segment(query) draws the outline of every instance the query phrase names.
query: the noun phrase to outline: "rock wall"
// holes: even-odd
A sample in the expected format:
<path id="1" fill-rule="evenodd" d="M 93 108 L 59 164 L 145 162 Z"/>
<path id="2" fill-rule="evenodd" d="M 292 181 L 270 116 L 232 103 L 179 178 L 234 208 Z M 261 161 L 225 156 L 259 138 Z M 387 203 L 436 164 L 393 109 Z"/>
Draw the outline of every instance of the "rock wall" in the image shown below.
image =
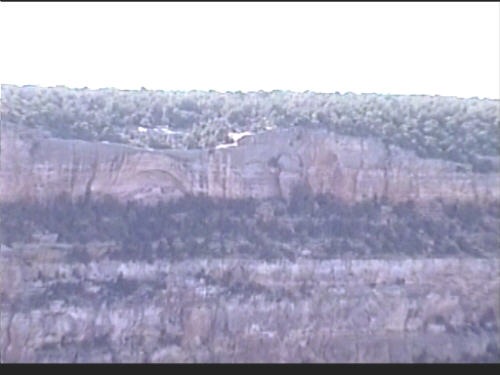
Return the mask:
<path id="1" fill-rule="evenodd" d="M 464 165 L 448 161 L 417 158 L 414 154 L 395 147 L 386 147 L 377 140 L 340 136 L 320 130 L 289 129 L 280 131 L 272 131 L 243 138 L 236 147 L 205 150 L 186 150 L 150 151 L 117 144 L 91 143 L 83 141 L 39 138 L 22 138 L 10 131 L 3 131 L 2 136 L 0 168 L 0 201 L 31 200 L 46 200 L 64 192 L 73 197 L 97 197 L 108 194 L 124 200 L 154 201 L 189 194 L 205 194 L 216 197 L 235 198 L 253 197 L 260 198 L 275 196 L 287 197 L 296 185 L 309 187 L 314 193 L 331 193 L 346 200 L 355 201 L 376 196 L 395 201 L 413 200 L 422 201 L 437 198 L 486 202 L 499 199 L 499 173 L 482 174 L 469 172 Z"/>
<path id="2" fill-rule="evenodd" d="M 166 257 L 133 262 L 127 261 L 115 243 L 63 244 L 52 239 L 0 248 L 0 362 L 500 362 L 500 332 L 500 263 L 497 255 L 490 258 L 394 259 L 351 259 L 343 258 L 324 260 L 300 257 L 295 262 L 234 258 L 216 259 L 208 255 L 176 263 Z M 0 202 L 48 201 L 63 193 L 76 198 L 96 199 L 107 194 L 123 200 L 155 201 L 190 194 L 230 198 L 288 196 L 296 185 L 308 187 L 315 193 L 332 193 L 350 202 L 383 195 L 393 201 L 413 200 L 420 202 L 436 198 L 447 200 L 473 200 L 484 203 L 499 199 L 498 174 L 474 174 L 458 163 L 417 158 L 414 154 L 372 140 L 338 136 L 327 132 L 293 129 L 265 133 L 243 138 L 236 147 L 205 150 L 150 151 L 122 145 L 47 138 L 2 130 L 0 161 Z"/>
<path id="3" fill-rule="evenodd" d="M 85 262 L 75 260 L 73 247 L 62 244 L 44 245 L 44 252 L 38 244 L 20 249 L 2 250 L 1 264 L 1 312 L 0 353 L 2 362 L 500 362 L 499 310 L 500 264 L 498 259 L 384 259 L 361 260 L 335 259 L 324 261 L 303 258 L 295 262 L 283 261 L 271 262 L 237 259 L 196 259 L 175 263 L 165 259 L 158 259 L 151 263 L 110 260 L 103 255 L 113 244 L 102 244 L 88 249 L 92 257 Z"/>

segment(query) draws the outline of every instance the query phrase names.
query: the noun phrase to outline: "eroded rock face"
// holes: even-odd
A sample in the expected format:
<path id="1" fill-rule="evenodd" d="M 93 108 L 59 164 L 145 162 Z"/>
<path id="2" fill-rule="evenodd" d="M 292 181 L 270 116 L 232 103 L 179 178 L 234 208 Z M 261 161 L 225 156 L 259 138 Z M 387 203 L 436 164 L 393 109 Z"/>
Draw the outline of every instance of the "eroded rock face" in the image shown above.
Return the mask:
<path id="1" fill-rule="evenodd" d="M 386 259 L 356 260 L 340 259 L 324 260 L 300 259 L 295 262 L 283 261 L 269 262 L 239 259 L 196 259 L 180 262 L 158 259 L 153 262 L 125 262 L 95 255 L 88 263 L 68 261 L 67 256 L 72 249 L 60 245 L 46 245 L 44 252 L 37 246 L 1 251 L 1 313 L 0 353 L 2 362 L 500 362 L 499 342 L 500 310 L 498 298 L 500 268 L 498 259 Z"/>
<path id="2" fill-rule="evenodd" d="M 10 249 L 2 245 L 0 252 L 0 362 L 499 362 L 500 266 L 497 254 L 483 258 L 461 257 L 434 259 L 405 256 L 374 259 L 349 259 L 353 254 L 333 259 L 316 259 L 299 256 L 293 260 L 270 260 L 236 257 L 212 258 L 208 255 L 178 262 L 166 255 L 132 261 L 116 243 L 98 243 L 81 246 L 56 242 L 57 236 L 47 234 L 31 243 L 14 243 Z M 237 147 L 187 151 L 149 151 L 122 145 L 19 136 L 11 132 L 2 132 L 0 175 L 0 201 L 38 200 L 46 203 L 64 192 L 73 198 L 95 199 L 108 194 L 118 199 L 152 202 L 193 193 L 229 198 L 289 196 L 295 186 L 307 187 L 314 193 L 331 193 L 351 202 L 376 196 L 395 201 L 414 200 L 420 202 L 437 198 L 486 202 L 499 199 L 498 174 L 473 174 L 457 163 L 420 159 L 400 149 L 384 146 L 379 141 L 336 136 L 328 132 L 293 129 L 243 138 Z M 265 218 L 272 215 L 264 204 L 259 215 Z"/>
<path id="3" fill-rule="evenodd" d="M 206 194 L 213 197 L 236 198 L 262 198 L 279 196 L 287 198 L 296 186 L 308 187 L 313 193 L 330 193 L 349 201 L 357 201 L 375 196 L 395 201 L 413 200 L 422 201 L 438 198 L 482 202 L 498 199 L 500 194 L 498 173 L 481 174 L 468 171 L 460 164 L 441 160 L 421 159 L 410 153 L 395 147 L 387 147 L 377 140 L 340 136 L 320 130 L 291 129 L 279 131 L 272 131 L 243 138 L 236 147 L 205 150 L 184 150 L 150 151 L 117 144 L 90 143 L 83 141 L 39 138 L 22 139 L 9 131 L 3 131 L 0 176 L 0 197 L 1 201 L 30 200 L 46 200 L 65 192 L 74 198 L 85 196 L 92 198 L 108 194 L 123 200 L 154 201 L 173 198 L 188 194 Z"/>

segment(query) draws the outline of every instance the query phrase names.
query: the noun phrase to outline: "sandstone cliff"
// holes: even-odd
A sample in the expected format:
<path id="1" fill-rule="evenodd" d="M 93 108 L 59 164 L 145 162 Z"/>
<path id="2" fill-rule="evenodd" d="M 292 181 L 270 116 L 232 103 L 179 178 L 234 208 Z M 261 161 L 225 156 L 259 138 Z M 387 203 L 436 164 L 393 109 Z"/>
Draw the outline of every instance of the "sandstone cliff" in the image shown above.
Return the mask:
<path id="1" fill-rule="evenodd" d="M 215 197 L 236 198 L 252 197 L 259 198 L 278 196 L 286 198 L 295 186 L 306 186 L 314 193 L 330 193 L 349 201 L 355 201 L 376 196 L 395 201 L 411 200 L 422 201 L 437 198 L 483 202 L 499 199 L 499 173 L 474 173 L 459 163 L 440 160 L 417 158 L 415 154 L 392 146 L 386 146 L 378 140 L 339 136 L 326 131 L 296 128 L 272 131 L 245 137 L 234 147 L 213 149 L 153 151 L 117 144 L 94 143 L 82 141 L 19 136 L 11 131 L 3 130 L 2 135 L 0 169 L 0 201 L 33 200 L 46 200 L 64 192 L 74 198 L 85 196 L 91 198 L 108 194 L 123 200 L 153 201 L 172 198 L 187 194 L 204 194 Z"/>
<path id="2" fill-rule="evenodd" d="M 456 239 L 463 251 L 447 251 L 445 241 L 425 241 L 425 254 L 402 251 L 410 244 L 394 236 L 399 251 L 388 252 L 387 242 L 363 255 L 340 247 L 327 258 L 323 250 L 336 245 L 313 233 L 310 241 L 290 226 L 299 242 L 285 239 L 293 257 L 263 257 L 258 254 L 255 235 L 243 238 L 238 231 L 224 242 L 230 248 L 245 244 L 246 250 L 215 255 L 212 245 L 224 237 L 222 230 L 205 242 L 190 225 L 182 233 L 172 225 L 172 245 L 167 240 L 164 251 L 137 249 L 138 238 L 131 247 L 134 257 L 116 241 L 62 241 L 57 233 L 39 234 L 26 241 L 0 247 L 0 362 L 500 362 L 499 258 L 496 245 L 498 214 L 487 219 L 466 218 L 471 227 L 462 233 L 457 219 L 442 215 L 429 222 L 431 232 L 446 231 L 447 238 Z M 410 200 L 424 202 L 437 198 L 481 202 L 499 201 L 498 173 L 475 174 L 459 163 L 417 158 L 414 154 L 373 140 L 339 136 L 320 130 L 289 129 L 245 137 L 234 147 L 198 150 L 151 151 L 122 145 L 47 138 L 30 132 L 2 131 L 0 163 L 0 202 L 49 201 L 64 192 L 72 198 L 98 199 L 108 194 L 123 201 L 151 202 L 192 194 L 231 198 L 288 197 L 295 186 L 307 187 L 314 193 L 331 193 L 351 203 L 378 195 L 394 202 Z M 264 218 L 264 226 L 272 226 L 266 216 L 286 225 L 286 219 L 272 217 L 277 210 L 264 202 L 246 224 Z M 402 231 L 411 232 L 400 216 L 385 215 L 383 222 L 397 221 Z M 328 239 L 340 236 L 333 228 L 348 218 L 328 221 Z M 171 252 L 190 246 L 200 249 L 178 259 Z M 319 227 L 317 217 L 301 217 L 313 227 Z M 361 229 L 356 228 L 345 243 L 357 250 L 351 242 Z M 159 224 L 166 227 L 178 221 L 163 217 Z M 262 242 L 262 252 L 270 252 L 273 241 Z M 441 219 L 454 225 L 436 227 Z M 226 220 L 221 225 L 227 229 L 234 222 Z M 193 240 L 183 247 L 183 235 Z M 183 211 L 169 216 L 195 215 Z M 470 235 L 472 242 L 458 237 Z M 475 251 L 483 247 L 496 251 Z"/>
<path id="3" fill-rule="evenodd" d="M 498 259 L 385 259 L 359 260 L 337 259 L 322 261 L 309 259 L 269 262 L 239 259 L 192 259 L 181 263 L 157 258 L 153 263 L 110 260 L 101 254 L 114 245 L 103 244 L 90 247 L 93 255 L 85 262 L 77 261 L 71 256 L 72 246 L 46 243 L 42 252 L 39 244 L 2 251 L 0 288 L 1 308 L 0 357 L 5 362 L 500 362 L 498 330 L 500 311 L 498 296 L 500 269 Z"/>

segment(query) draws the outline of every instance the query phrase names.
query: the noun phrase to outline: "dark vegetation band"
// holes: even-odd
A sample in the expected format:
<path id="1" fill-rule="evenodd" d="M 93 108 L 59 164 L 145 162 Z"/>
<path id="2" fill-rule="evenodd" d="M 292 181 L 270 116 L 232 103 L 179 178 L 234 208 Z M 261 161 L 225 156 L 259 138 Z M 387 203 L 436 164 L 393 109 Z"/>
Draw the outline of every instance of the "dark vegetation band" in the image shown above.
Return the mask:
<path id="1" fill-rule="evenodd" d="M 475 202 L 457 203 L 432 202 L 430 211 L 417 208 L 412 201 L 394 204 L 374 199 L 350 205 L 326 195 L 313 196 L 302 190 L 296 190 L 289 201 L 277 199 L 261 200 L 245 199 L 227 200 L 196 196 L 150 205 L 133 202 L 123 204 L 109 197 L 89 202 L 82 200 L 73 203 L 65 196 L 60 196 L 50 204 L 2 204 L 0 208 L 2 212 L 0 230 L 2 242 L 10 246 L 15 242 L 31 242 L 35 233 L 57 233 L 57 241 L 85 245 L 93 241 L 114 241 L 120 249 L 117 256 L 121 259 L 152 260 L 158 257 L 165 257 L 176 260 L 202 256 L 222 257 L 234 255 L 266 259 L 295 258 L 306 248 L 315 258 L 332 258 L 350 255 L 360 258 L 391 255 L 435 257 L 460 255 L 478 257 L 496 255 L 500 248 L 500 202 L 483 207 Z"/>

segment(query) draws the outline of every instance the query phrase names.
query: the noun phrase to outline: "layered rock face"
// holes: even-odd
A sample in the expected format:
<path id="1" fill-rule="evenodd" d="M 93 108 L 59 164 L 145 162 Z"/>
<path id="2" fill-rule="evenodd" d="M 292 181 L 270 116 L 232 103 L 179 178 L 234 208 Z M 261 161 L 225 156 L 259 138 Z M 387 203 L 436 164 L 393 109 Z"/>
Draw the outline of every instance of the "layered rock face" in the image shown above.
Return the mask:
<path id="1" fill-rule="evenodd" d="M 460 164 L 441 160 L 421 159 L 411 153 L 395 147 L 386 147 L 378 140 L 347 137 L 318 130 L 291 129 L 279 131 L 272 131 L 243 138 L 236 147 L 205 150 L 187 150 L 151 151 L 115 144 L 92 143 L 75 140 L 47 139 L 23 139 L 8 131 L 3 131 L 0 176 L 0 201 L 33 200 L 44 201 L 62 193 L 68 194 L 75 199 L 84 196 L 91 198 L 109 194 L 123 200 L 155 201 L 177 197 L 187 194 L 204 194 L 215 197 L 232 198 L 288 197 L 296 186 L 307 187 L 314 193 L 330 193 L 348 201 L 357 201 L 376 196 L 395 201 L 415 200 L 422 201 L 438 198 L 454 200 L 472 200 L 485 203 L 499 198 L 499 173 L 473 173 Z"/>
<path id="2" fill-rule="evenodd" d="M 90 247 L 91 256 L 85 263 L 74 258 L 71 246 L 45 244 L 43 253 L 38 245 L 3 251 L 2 261 L 0 354 L 3 362 L 500 362 L 498 290 L 500 286 L 498 259 L 388 259 L 358 260 L 336 259 L 322 261 L 303 258 L 293 262 L 285 261 L 267 262 L 238 259 L 197 259 L 173 263 L 165 259 L 157 259 L 153 262 L 128 262 L 106 259 L 102 254 L 112 248 L 112 243 Z"/>
<path id="3" fill-rule="evenodd" d="M 370 259 L 348 259 L 352 254 L 322 260 L 306 254 L 294 260 L 267 260 L 248 257 L 202 255 L 178 262 L 165 255 L 131 262 L 117 243 L 57 243 L 56 236 L 0 248 L 0 362 L 500 362 L 500 266 L 498 254 L 465 252 L 437 259 L 378 253 Z M 108 194 L 124 202 L 132 200 L 150 203 L 191 194 L 225 198 L 247 198 L 288 197 L 295 187 L 307 188 L 313 193 L 331 193 L 351 203 L 376 196 L 394 202 L 412 200 L 419 204 L 437 198 L 485 203 L 499 200 L 499 173 L 477 174 L 456 163 L 439 160 L 423 160 L 406 151 L 372 140 L 337 136 L 329 132 L 292 129 L 244 137 L 236 147 L 201 150 L 150 151 L 123 145 L 34 137 L 3 130 L 0 157 L 0 202 L 48 202 L 61 194 L 77 198 L 97 199 Z"/>

